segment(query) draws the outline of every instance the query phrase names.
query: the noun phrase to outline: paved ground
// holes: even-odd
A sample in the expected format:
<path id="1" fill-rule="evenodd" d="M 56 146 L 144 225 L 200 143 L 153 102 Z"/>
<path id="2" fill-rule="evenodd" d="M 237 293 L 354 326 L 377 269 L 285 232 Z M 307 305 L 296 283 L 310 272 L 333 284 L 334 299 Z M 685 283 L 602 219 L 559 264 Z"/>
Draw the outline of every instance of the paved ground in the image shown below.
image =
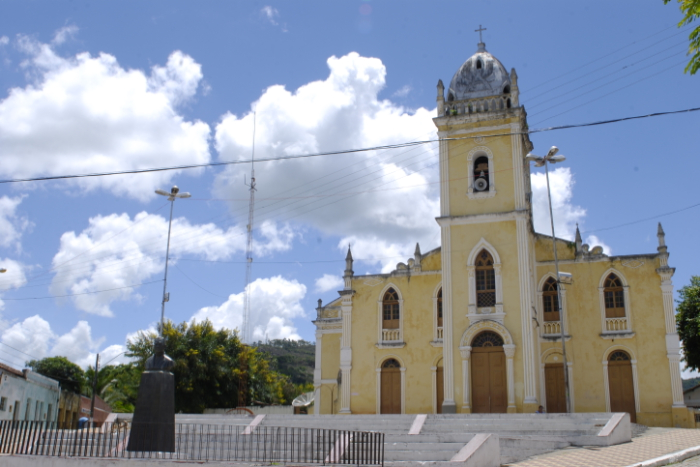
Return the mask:
<path id="1" fill-rule="evenodd" d="M 573 447 L 536 457 L 512 465 L 519 467 L 625 467 L 693 447 L 700 447 L 700 430 L 690 429 L 650 428 L 643 433 L 633 438 L 631 442 L 615 446 L 583 448 Z M 700 455 L 673 465 L 687 467 L 700 467 Z"/>

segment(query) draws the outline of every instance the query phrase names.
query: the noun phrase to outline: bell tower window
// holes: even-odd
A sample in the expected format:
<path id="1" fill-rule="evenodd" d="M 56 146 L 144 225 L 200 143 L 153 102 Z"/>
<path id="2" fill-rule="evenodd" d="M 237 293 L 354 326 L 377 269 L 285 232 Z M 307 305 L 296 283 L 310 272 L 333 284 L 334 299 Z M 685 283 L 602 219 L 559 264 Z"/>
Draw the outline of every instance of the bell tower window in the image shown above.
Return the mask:
<path id="1" fill-rule="evenodd" d="M 474 163 L 473 170 L 474 181 L 473 185 L 475 191 L 479 192 L 483 192 L 488 191 L 489 187 L 489 162 L 487 156 L 481 156 L 476 159 Z"/>
<path id="2" fill-rule="evenodd" d="M 472 199 L 477 198 L 490 198 L 496 195 L 493 160 L 493 152 L 486 146 L 477 146 L 468 153 L 467 161 L 468 165 L 468 187 L 467 196 Z"/>

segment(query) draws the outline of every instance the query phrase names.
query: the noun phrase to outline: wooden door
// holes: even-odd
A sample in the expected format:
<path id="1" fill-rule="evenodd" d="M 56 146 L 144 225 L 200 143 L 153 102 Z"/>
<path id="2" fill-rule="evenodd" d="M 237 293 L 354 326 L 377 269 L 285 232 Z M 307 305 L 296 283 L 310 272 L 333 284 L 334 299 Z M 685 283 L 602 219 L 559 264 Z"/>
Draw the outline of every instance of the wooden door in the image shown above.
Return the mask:
<path id="1" fill-rule="evenodd" d="M 436 409 L 437 409 L 436 413 L 441 414 L 442 412 L 442 406 L 444 399 L 444 371 L 443 367 L 439 366 L 436 372 Z"/>
<path id="2" fill-rule="evenodd" d="M 507 407 L 506 358 L 502 347 L 481 347 L 472 349 L 471 373 L 472 389 L 472 413 L 507 413 Z"/>
<path id="3" fill-rule="evenodd" d="M 385 414 L 401 414 L 401 373 L 400 364 L 394 359 L 389 359 L 382 365 L 381 376 L 381 396 L 380 413 Z"/>
<path id="4" fill-rule="evenodd" d="M 623 352 L 614 352 L 608 363 L 608 372 L 610 403 L 611 412 L 626 412 L 630 414 L 630 421 L 636 424 L 636 410 L 631 362 L 628 355 Z"/>
<path id="5" fill-rule="evenodd" d="M 545 364 L 545 375 L 546 409 L 547 413 L 566 413 L 565 385 L 564 378 L 564 368 L 563 364 Z"/>

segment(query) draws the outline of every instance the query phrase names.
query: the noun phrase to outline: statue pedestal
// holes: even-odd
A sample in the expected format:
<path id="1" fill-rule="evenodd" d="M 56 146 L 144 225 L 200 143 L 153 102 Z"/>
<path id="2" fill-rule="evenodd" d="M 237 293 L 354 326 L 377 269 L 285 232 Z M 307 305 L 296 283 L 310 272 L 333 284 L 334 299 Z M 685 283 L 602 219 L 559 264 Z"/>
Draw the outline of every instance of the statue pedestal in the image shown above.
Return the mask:
<path id="1" fill-rule="evenodd" d="M 175 452 L 174 381 L 174 376 L 171 372 L 159 371 L 144 371 L 142 375 L 133 418 L 131 431 L 126 451 L 167 452 Z"/>

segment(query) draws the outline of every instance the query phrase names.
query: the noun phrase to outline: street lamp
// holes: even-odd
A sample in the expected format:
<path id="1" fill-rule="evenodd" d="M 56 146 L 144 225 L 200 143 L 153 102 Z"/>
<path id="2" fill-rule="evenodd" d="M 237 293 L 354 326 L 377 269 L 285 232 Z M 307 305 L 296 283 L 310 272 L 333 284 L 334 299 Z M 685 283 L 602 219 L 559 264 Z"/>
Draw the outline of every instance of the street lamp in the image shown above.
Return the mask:
<path id="1" fill-rule="evenodd" d="M 557 288 L 558 308 L 560 320 L 560 332 L 562 344 L 562 352 L 566 407 L 566 413 L 572 413 L 570 398 L 568 369 L 565 345 L 565 325 L 564 316 L 562 308 L 561 287 L 561 283 L 571 283 L 571 274 L 567 273 L 560 273 L 559 268 L 553 217 L 552 201 L 548 171 L 548 165 L 561 162 L 567 159 L 562 155 L 556 155 L 559 149 L 555 146 L 552 146 L 546 156 L 542 157 L 529 153 L 526 155 L 525 160 L 529 162 L 534 162 L 536 167 L 545 167 L 551 226 L 554 257 L 557 280 Z"/>
<path id="2" fill-rule="evenodd" d="M 167 241 L 166 256 L 164 280 L 164 284 L 161 315 L 160 336 L 163 337 L 164 317 L 165 304 L 169 299 L 169 293 L 167 293 L 167 279 L 168 267 L 169 251 L 170 239 L 174 201 L 177 198 L 187 198 L 191 197 L 191 194 L 187 192 L 180 193 L 178 186 L 172 186 L 170 193 L 159 189 L 154 192 L 160 195 L 166 196 L 171 203 L 170 216 Z"/>

